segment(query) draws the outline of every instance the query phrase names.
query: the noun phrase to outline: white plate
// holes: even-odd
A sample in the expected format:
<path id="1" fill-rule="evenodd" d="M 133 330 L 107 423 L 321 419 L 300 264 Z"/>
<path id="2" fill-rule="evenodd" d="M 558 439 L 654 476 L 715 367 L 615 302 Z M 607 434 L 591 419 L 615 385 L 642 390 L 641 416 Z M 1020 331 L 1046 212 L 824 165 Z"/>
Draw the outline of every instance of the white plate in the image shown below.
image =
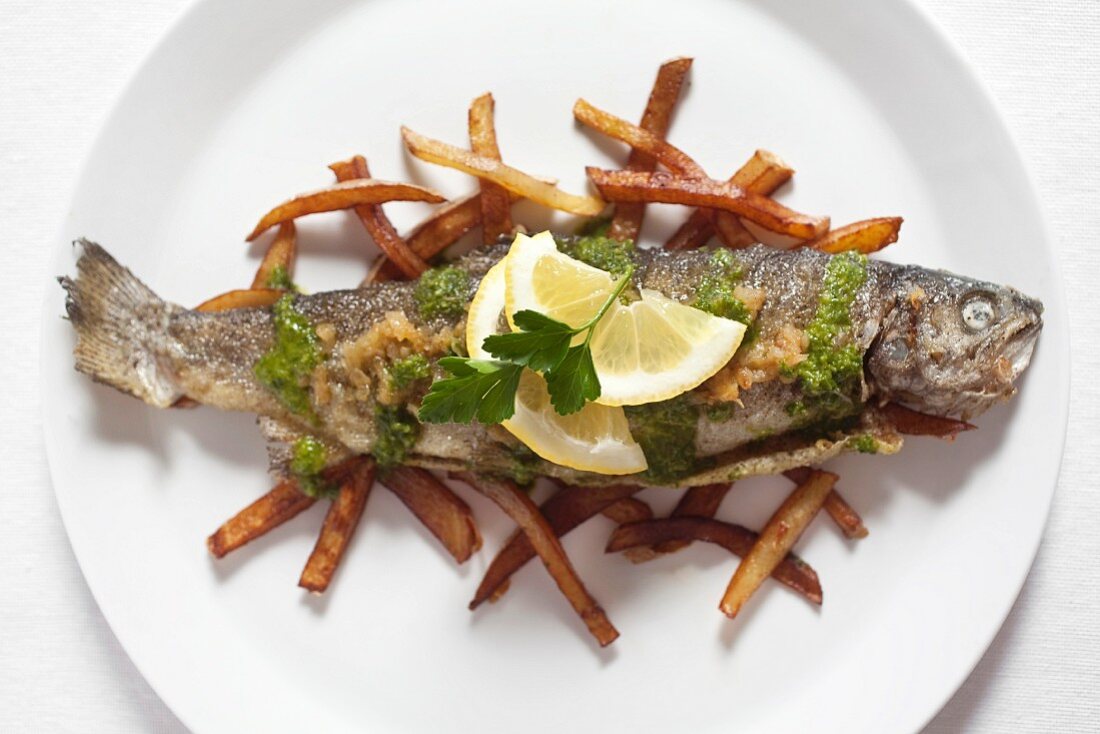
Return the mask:
<path id="1" fill-rule="evenodd" d="M 404 158 L 397 133 L 400 123 L 455 143 L 464 142 L 467 101 L 488 88 L 495 93 L 504 159 L 583 191 L 583 164 L 621 161 L 622 148 L 574 129 L 569 107 L 579 95 L 629 118 L 638 117 L 658 62 L 678 54 L 696 56 L 692 83 L 671 135 L 715 176 L 728 175 L 756 146 L 776 150 L 800 169 L 787 201 L 841 223 L 869 215 L 905 214 L 903 239 L 888 256 L 1014 284 L 1046 301 L 1047 325 L 1020 398 L 981 417 L 981 428 L 950 445 L 914 438 L 899 457 L 838 460 L 844 491 L 872 528 L 868 540 L 849 545 L 825 522 L 817 522 L 798 549 L 820 571 L 827 597 L 820 611 L 772 584 L 731 624 L 714 608 L 735 563 L 721 551 L 701 547 L 640 567 L 601 552 L 610 523 L 598 518 L 569 536 L 565 546 L 623 634 L 610 650 L 597 650 L 537 563 L 523 570 L 502 602 L 471 615 L 464 606 L 508 525 L 491 507 L 471 497 L 488 549 L 459 569 L 391 496 L 378 490 L 331 593 L 317 601 L 294 586 L 322 516 L 320 506 L 221 563 L 210 562 L 202 541 L 214 527 L 267 488 L 264 451 L 249 417 L 204 411 L 156 412 L 73 373 L 60 289 L 45 304 L 42 366 L 47 440 L 54 484 L 74 549 L 98 602 L 127 651 L 164 700 L 197 732 L 480 731 L 902 732 L 918 730 L 960 684 L 998 629 L 1022 583 L 1040 538 L 1061 456 L 1067 401 L 1068 347 L 1059 281 L 1032 190 L 993 106 L 957 54 L 921 14 L 904 2 L 746 4 L 720 0 L 620 2 L 281 2 L 200 3 L 184 16 L 140 70 L 105 126 L 83 171 L 57 246 L 56 272 L 72 272 L 71 238 L 85 235 L 100 241 L 166 297 L 186 304 L 247 282 L 259 251 L 240 242 L 259 214 L 289 194 L 327 183 L 326 163 L 362 151 L 378 176 L 422 181 L 455 195 L 471 188 L 470 180 Z M 334 215 L 303 222 L 301 282 L 314 289 L 352 285 L 360 278 L 364 237 L 351 219 Z M 722 517 L 758 526 L 780 499 L 781 480 L 744 481 L 723 506 Z M 650 235 L 669 231 L 680 212 L 652 207 Z M 409 226 L 427 210 L 420 205 L 391 205 L 398 226 Z M 644 496 L 665 509 L 675 495 L 651 490 Z"/>

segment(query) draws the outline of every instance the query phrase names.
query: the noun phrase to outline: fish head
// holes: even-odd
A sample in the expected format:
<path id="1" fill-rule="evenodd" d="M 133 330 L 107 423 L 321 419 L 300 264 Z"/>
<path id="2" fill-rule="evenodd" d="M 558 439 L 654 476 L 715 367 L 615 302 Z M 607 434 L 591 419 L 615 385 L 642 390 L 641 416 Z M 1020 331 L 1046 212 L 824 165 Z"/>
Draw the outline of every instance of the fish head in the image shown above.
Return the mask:
<path id="1" fill-rule="evenodd" d="M 887 310 L 880 330 L 867 354 L 867 366 L 872 388 L 882 400 L 902 402 L 924 412 L 942 416 L 961 415 L 964 419 L 978 414 L 1015 393 L 1015 380 L 1028 367 L 1042 324 L 1042 303 L 1011 288 L 934 271 L 903 268 L 896 272 L 887 299 Z"/>

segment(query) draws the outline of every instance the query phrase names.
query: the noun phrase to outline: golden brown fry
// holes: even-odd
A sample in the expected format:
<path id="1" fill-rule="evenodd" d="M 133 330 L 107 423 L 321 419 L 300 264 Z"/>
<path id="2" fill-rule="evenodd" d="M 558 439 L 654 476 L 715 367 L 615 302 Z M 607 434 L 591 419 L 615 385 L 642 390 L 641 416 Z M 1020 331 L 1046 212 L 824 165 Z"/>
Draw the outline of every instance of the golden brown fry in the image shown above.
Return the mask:
<path id="1" fill-rule="evenodd" d="M 601 646 L 606 646 L 615 640 L 619 634 L 608 618 L 605 612 L 587 590 L 547 521 L 529 497 L 512 482 L 477 476 L 467 473 L 453 475 L 464 482 L 499 506 L 521 528 L 559 588 Z"/>
<path id="2" fill-rule="evenodd" d="M 675 173 L 693 177 L 705 177 L 705 173 L 701 167 L 685 153 L 661 138 L 662 137 L 595 107 L 583 99 L 578 99 L 573 108 L 574 117 L 584 124 L 604 134 L 626 143 L 636 151 L 640 151 L 656 160 Z M 653 172 L 651 167 L 648 171 L 637 170 L 632 172 L 641 173 Z"/>
<path id="3" fill-rule="evenodd" d="M 508 191 L 497 184 L 483 179 L 479 179 L 483 240 L 484 244 L 493 244 L 502 236 L 510 234 L 514 228 L 510 212 L 512 199 Z M 472 101 L 468 114 L 468 123 L 471 151 L 476 154 L 499 161 L 501 157 L 497 141 L 494 120 L 494 109 L 495 103 L 491 93 L 487 93 Z"/>
<path id="4" fill-rule="evenodd" d="M 372 459 L 364 457 L 359 459 L 344 480 L 327 513 L 315 546 L 304 568 L 299 581 L 299 586 L 315 594 L 321 594 L 327 589 L 361 518 L 373 485 L 376 464 Z"/>
<path id="5" fill-rule="evenodd" d="M 662 172 L 646 173 L 623 171 L 611 171 L 587 167 L 588 175 L 602 195 L 610 201 L 643 201 L 700 206 L 730 211 L 771 231 L 803 239 L 810 239 L 827 230 L 829 222 L 828 217 L 817 217 L 796 212 L 763 195 L 748 192 L 732 183 L 703 178 L 691 178 Z"/>
<path id="6" fill-rule="evenodd" d="M 869 254 L 882 249 L 897 240 L 903 220 L 901 217 L 883 217 L 860 221 L 833 230 L 808 243 L 807 246 L 829 253 L 838 253 L 852 250 L 865 254 Z"/>
<path id="7" fill-rule="evenodd" d="M 382 252 L 407 278 L 416 278 L 428 268 L 425 261 L 417 255 L 399 235 L 380 205 L 364 204 L 355 207 L 356 214 L 372 239 Z M 334 163 L 329 166 L 340 183 L 356 179 L 369 179 L 371 174 L 366 159 L 359 154 L 348 160 Z"/>
<path id="8" fill-rule="evenodd" d="M 863 522 L 861 517 L 841 495 L 835 487 L 827 495 L 824 505 L 825 511 L 848 539 L 860 539 L 866 537 L 869 533 Z M 799 467 L 783 472 L 785 476 L 796 484 L 801 484 L 808 480 L 812 470 L 808 467 Z"/>
<path id="9" fill-rule="evenodd" d="M 273 489 L 245 508 L 225 523 L 207 539 L 207 546 L 211 554 L 216 558 L 220 558 L 286 522 L 311 506 L 316 500 L 301 493 L 295 481 L 287 480 L 276 485 Z"/>
<path id="10" fill-rule="evenodd" d="M 261 289 L 268 288 L 273 275 L 278 268 L 282 268 L 288 278 L 293 276 L 297 253 L 296 228 L 293 221 L 288 221 L 281 224 L 274 239 L 268 248 L 258 268 L 251 285 L 251 289 Z"/>
<path id="11" fill-rule="evenodd" d="M 713 518 L 726 495 L 732 487 L 733 483 L 726 482 L 692 487 L 686 490 L 671 513 L 671 517 L 684 517 Z M 691 544 L 689 540 L 672 540 L 655 546 L 654 550 L 662 554 L 673 553 Z"/>
<path id="12" fill-rule="evenodd" d="M 692 63 L 691 57 L 680 57 L 663 63 L 659 69 L 640 123 L 641 128 L 662 139 L 666 138 L 673 111 L 679 98 L 683 83 Z M 619 240 L 637 240 L 644 217 L 645 203 L 624 203 L 616 206 L 609 230 L 609 237 Z M 654 171 L 656 166 L 656 159 L 641 150 L 632 148 L 625 166 L 625 170 L 642 171 Z"/>
<path id="13" fill-rule="evenodd" d="M 748 554 L 744 556 L 729 584 L 719 606 L 720 610 L 731 618 L 735 617 L 744 604 L 783 560 L 820 509 L 837 478 L 836 474 L 812 469 L 810 478 L 794 490 L 771 517 Z"/>
<path id="14" fill-rule="evenodd" d="M 459 564 L 463 563 L 482 546 L 482 540 L 469 505 L 427 470 L 411 467 L 399 466 L 384 472 L 380 477 L 381 483 L 398 497 L 401 501 L 443 545 Z"/>
<path id="15" fill-rule="evenodd" d="M 673 543 L 689 544 L 694 541 L 710 542 L 719 545 L 735 555 L 743 558 L 749 554 L 758 538 L 758 534 L 742 526 L 702 517 L 669 517 L 622 525 L 613 532 L 605 552 L 628 551 L 649 546 L 658 547 Z M 793 589 L 815 604 L 822 604 L 822 592 L 817 572 L 794 553 L 787 553 L 770 573 L 771 577 Z"/>
<path id="16" fill-rule="evenodd" d="M 514 194 L 551 208 L 586 216 L 595 216 L 603 210 L 606 203 L 596 197 L 570 194 L 545 181 L 494 160 L 421 135 L 406 127 L 402 127 L 402 135 L 407 149 L 416 157 L 427 162 L 449 167 L 498 184 Z"/>
<path id="17" fill-rule="evenodd" d="M 921 413 L 896 403 L 889 403 L 878 409 L 893 424 L 898 432 L 909 435 L 934 436 L 952 442 L 960 432 L 973 430 L 976 426 L 964 421 Z"/>
<path id="18" fill-rule="evenodd" d="M 374 179 L 356 179 L 335 184 L 327 188 L 297 196 L 279 205 L 264 215 L 246 240 L 250 242 L 270 227 L 311 214 L 347 209 L 364 204 L 379 204 L 391 201 L 416 201 L 432 203 L 439 203 L 445 200 L 443 196 L 427 188 L 412 184 L 398 183 Z"/>
<path id="19" fill-rule="evenodd" d="M 782 159 L 767 150 L 758 150 L 728 181 L 752 193 L 769 196 L 792 177 L 794 171 Z M 716 211 L 697 208 L 666 244 L 667 249 L 691 249 L 705 245 L 716 232 Z M 736 218 L 723 212 L 722 236 L 724 244 L 730 247 L 740 248 L 751 244 L 756 240 L 740 223 Z"/>
<path id="20" fill-rule="evenodd" d="M 653 518 L 653 511 L 647 503 L 632 497 L 626 497 L 615 502 L 602 510 L 601 514 L 615 522 L 621 524 L 646 520 Z"/>
<path id="21" fill-rule="evenodd" d="M 284 295 L 284 291 L 266 288 L 232 290 L 209 299 L 198 305 L 194 310 L 205 312 L 214 312 L 234 309 L 264 307 L 272 305 Z"/>
<path id="22" fill-rule="evenodd" d="M 538 508 L 557 537 L 562 537 L 580 524 L 617 502 L 640 491 L 641 487 L 614 485 L 603 487 L 582 487 L 564 486 Z M 499 598 L 508 579 L 536 555 L 533 545 L 524 533 L 517 530 L 508 540 L 490 564 L 469 606 L 473 610 L 486 600 Z"/>

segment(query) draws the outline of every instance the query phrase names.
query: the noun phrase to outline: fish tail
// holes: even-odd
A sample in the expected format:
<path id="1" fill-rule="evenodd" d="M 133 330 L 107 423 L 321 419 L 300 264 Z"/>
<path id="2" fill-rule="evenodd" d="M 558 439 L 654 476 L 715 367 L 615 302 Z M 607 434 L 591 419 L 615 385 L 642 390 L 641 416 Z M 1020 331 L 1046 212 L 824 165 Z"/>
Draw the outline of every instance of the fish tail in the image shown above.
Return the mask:
<path id="1" fill-rule="evenodd" d="M 81 250 L 77 265 L 77 278 L 61 277 L 59 281 L 66 292 L 66 312 L 77 333 L 77 341 L 74 351 L 76 369 L 98 381 L 159 407 L 168 407 L 183 395 L 169 371 L 163 365 L 170 318 L 176 307 L 162 300 L 126 268 L 121 265 L 97 244 L 81 238 L 73 244 Z"/>

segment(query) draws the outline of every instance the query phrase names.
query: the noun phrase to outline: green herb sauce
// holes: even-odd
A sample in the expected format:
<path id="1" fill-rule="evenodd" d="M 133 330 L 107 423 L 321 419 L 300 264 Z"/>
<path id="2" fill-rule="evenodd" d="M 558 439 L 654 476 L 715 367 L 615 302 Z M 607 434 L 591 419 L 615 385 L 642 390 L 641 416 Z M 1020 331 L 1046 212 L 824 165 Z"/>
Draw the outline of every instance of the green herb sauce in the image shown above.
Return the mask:
<path id="1" fill-rule="evenodd" d="M 322 442 L 313 436 L 303 436 L 294 443 L 292 450 L 292 457 L 290 463 L 290 471 L 298 482 L 299 488 L 303 493 L 311 497 L 318 497 L 331 495 L 335 488 L 329 483 L 325 481 L 321 474 L 326 464 L 328 452 Z"/>
<path id="2" fill-rule="evenodd" d="M 699 409 L 683 395 L 666 401 L 624 408 L 629 421 L 632 435 L 641 447 L 648 463 L 648 468 L 645 475 L 657 482 L 673 481 L 689 474 L 697 467 L 695 441 Z"/>
<path id="3" fill-rule="evenodd" d="M 300 292 L 297 286 L 292 280 L 286 267 L 282 265 L 278 265 L 273 268 L 266 281 L 265 286 L 270 289 L 285 290 L 291 292 Z"/>
<path id="4" fill-rule="evenodd" d="M 735 255 L 729 249 L 717 249 L 712 253 L 708 270 L 703 275 L 696 289 L 695 296 L 692 306 L 713 315 L 741 322 L 747 325 L 752 322 L 752 315 L 745 303 L 734 295 L 734 289 L 743 277 L 743 270 Z"/>
<path id="5" fill-rule="evenodd" d="M 403 391 L 418 380 L 425 379 L 431 376 L 431 367 L 429 361 L 421 354 L 413 354 L 403 359 L 396 360 L 387 367 L 387 371 L 392 388 L 396 391 Z"/>
<path id="6" fill-rule="evenodd" d="M 873 454 L 878 453 L 878 443 L 870 434 L 862 434 L 855 437 L 851 442 L 851 446 L 860 453 Z"/>
<path id="7" fill-rule="evenodd" d="M 403 463 L 409 451 L 416 442 L 420 432 L 420 423 L 403 407 L 396 407 L 377 405 L 375 409 L 375 440 L 371 452 L 380 468 L 386 468 Z"/>
<path id="8" fill-rule="evenodd" d="M 806 408 L 813 407 L 816 413 L 839 417 L 858 408 L 858 392 L 863 366 L 862 352 L 858 344 L 837 345 L 838 339 L 847 334 L 851 328 L 850 310 L 860 288 L 866 280 L 867 257 L 863 255 L 849 252 L 832 257 L 826 267 L 825 277 L 816 312 L 806 330 L 809 342 L 807 358 L 794 367 L 785 368 L 782 374 L 798 378 L 803 394 L 809 399 L 801 411 L 794 402 L 786 407 L 790 415 L 804 414 Z"/>
<path id="9" fill-rule="evenodd" d="M 421 316 L 426 319 L 441 317 L 456 317 L 464 314 L 470 299 L 471 278 L 465 270 L 452 266 L 443 266 L 428 270 L 420 276 L 414 291 L 414 297 Z"/>
<path id="10" fill-rule="evenodd" d="M 728 421 L 732 418 L 738 404 L 731 402 L 708 404 L 705 409 L 705 413 L 708 420 L 714 423 L 723 423 Z"/>
<path id="11" fill-rule="evenodd" d="M 540 467 L 541 459 L 530 448 L 520 443 L 511 452 L 511 462 L 508 473 L 515 482 L 522 487 L 529 487 L 540 474 Z"/>
<path id="12" fill-rule="evenodd" d="M 294 296 L 288 294 L 275 303 L 272 308 L 275 335 L 272 347 L 255 364 L 253 370 L 258 380 L 274 393 L 279 402 L 294 414 L 308 418 L 312 423 L 317 420 L 311 405 L 308 381 L 312 372 L 323 359 L 319 340 L 309 320 L 294 308 Z"/>
<path id="13" fill-rule="evenodd" d="M 635 247 L 633 242 L 628 240 L 623 241 L 612 239 L 602 234 L 555 238 L 559 251 L 592 266 L 610 272 L 614 278 L 619 278 L 626 274 L 633 265 L 632 257 Z"/>

